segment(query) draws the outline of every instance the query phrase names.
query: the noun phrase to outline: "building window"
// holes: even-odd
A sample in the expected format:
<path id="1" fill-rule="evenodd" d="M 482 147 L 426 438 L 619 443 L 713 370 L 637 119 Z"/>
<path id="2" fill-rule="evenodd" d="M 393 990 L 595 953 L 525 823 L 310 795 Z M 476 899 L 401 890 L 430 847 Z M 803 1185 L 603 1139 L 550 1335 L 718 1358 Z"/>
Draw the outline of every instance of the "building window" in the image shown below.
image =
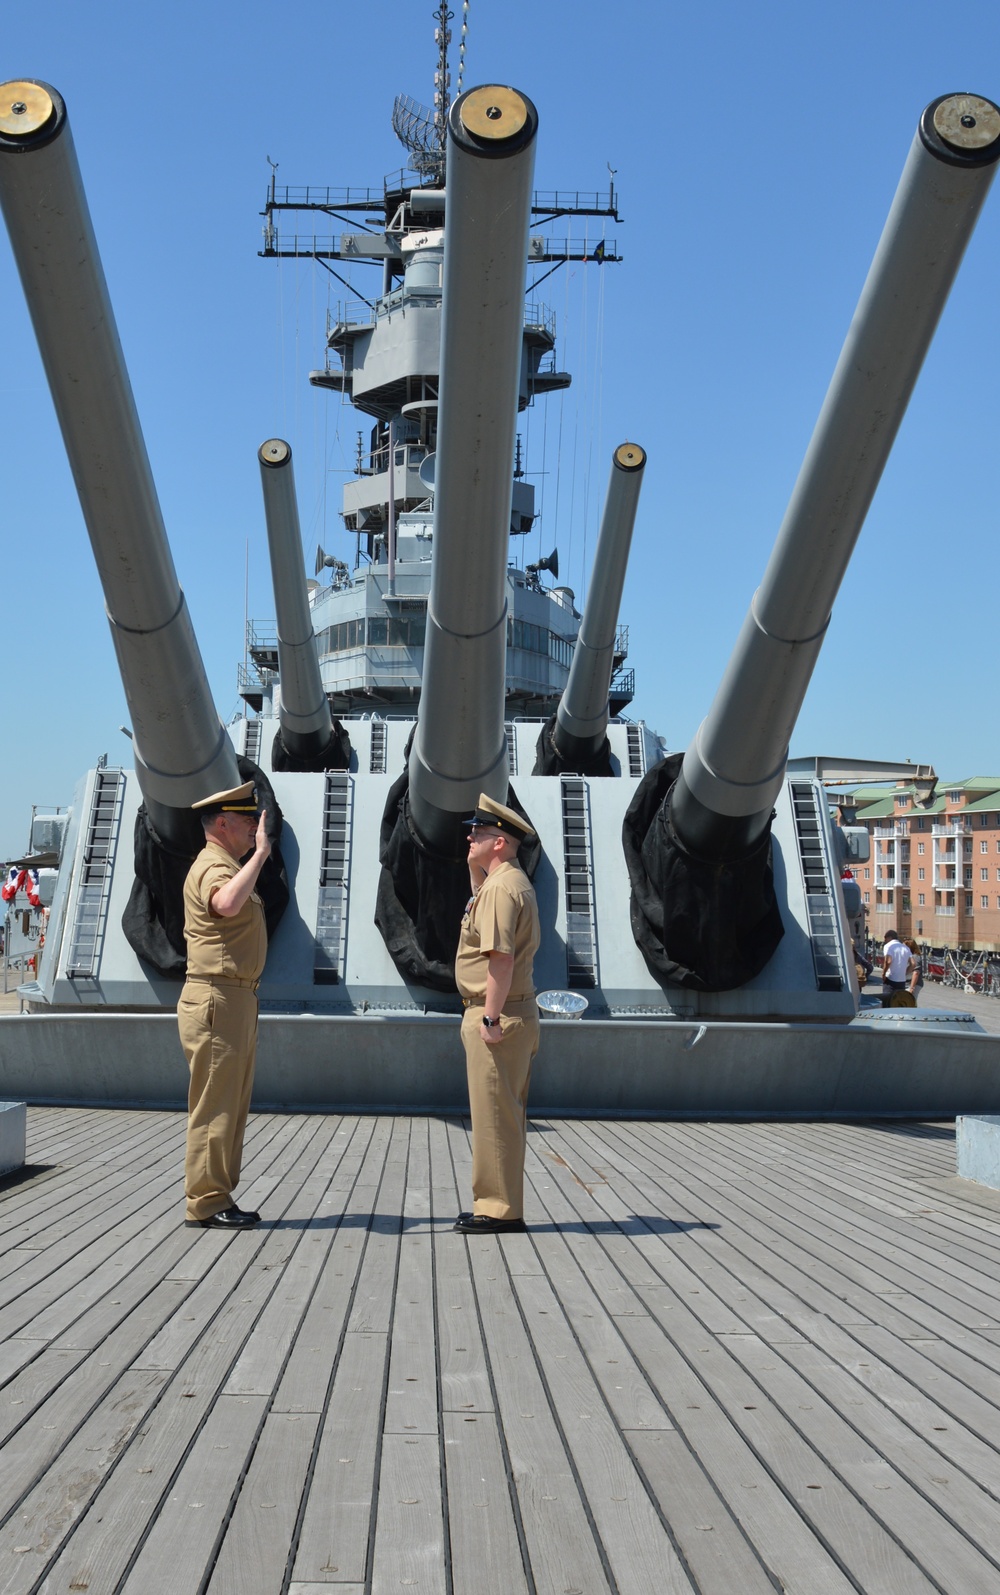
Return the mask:
<path id="1" fill-rule="evenodd" d="M 985 813 L 980 814 L 980 828 L 986 828 L 989 823 L 989 816 Z"/>
<path id="2" fill-rule="evenodd" d="M 918 854 L 924 854 L 925 850 L 925 845 L 923 841 L 919 841 L 917 845 L 917 850 Z"/>
<path id="3" fill-rule="evenodd" d="M 949 791 L 947 795 L 947 801 L 952 804 L 958 804 L 961 800 L 962 793 L 959 790 Z"/>
<path id="4" fill-rule="evenodd" d="M 980 897 L 981 908 L 988 909 L 989 905 L 989 896 L 984 894 Z"/>
<path id="5" fill-rule="evenodd" d="M 971 912 L 973 909 L 973 893 L 965 893 L 965 907 L 967 912 Z"/>
<path id="6" fill-rule="evenodd" d="M 925 893 L 918 893 L 918 906 L 925 906 Z"/>
<path id="7" fill-rule="evenodd" d="M 919 881 L 925 879 L 925 870 L 923 867 L 919 867 L 917 872 Z"/>
<path id="8" fill-rule="evenodd" d="M 988 839 L 982 839 L 980 845 L 981 849 L 981 853 L 988 853 Z"/>
<path id="9" fill-rule="evenodd" d="M 981 881 L 988 881 L 989 875 L 988 868 L 981 868 L 980 875 Z"/>
<path id="10" fill-rule="evenodd" d="M 925 820 L 923 816 L 917 816 L 913 821 L 915 828 L 921 830 L 925 828 Z"/>
<path id="11" fill-rule="evenodd" d="M 864 901 L 866 904 L 870 903 L 870 892 L 866 891 L 864 894 Z M 998 906 L 1000 906 L 1000 898 L 998 898 Z"/>
<path id="12" fill-rule="evenodd" d="M 867 880 L 871 878 L 871 872 L 870 867 L 866 867 L 864 871 L 864 878 Z M 1000 879 L 1000 869 L 997 870 L 998 879 Z"/>

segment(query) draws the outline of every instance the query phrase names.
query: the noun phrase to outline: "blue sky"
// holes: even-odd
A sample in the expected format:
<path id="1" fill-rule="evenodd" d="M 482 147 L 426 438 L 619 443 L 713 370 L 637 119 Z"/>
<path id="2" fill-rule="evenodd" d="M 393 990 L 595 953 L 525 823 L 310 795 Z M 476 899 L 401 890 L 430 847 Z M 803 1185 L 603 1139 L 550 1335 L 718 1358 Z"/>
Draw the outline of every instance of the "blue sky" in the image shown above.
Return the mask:
<path id="1" fill-rule="evenodd" d="M 758 5 L 472 0 L 465 83 L 509 81 L 532 96 L 540 112 L 537 187 L 599 189 L 614 166 L 624 223 L 614 229 L 625 264 L 556 272 L 538 295 L 557 312 L 559 365 L 575 372 L 573 390 L 539 404 L 522 427 L 543 506 L 528 558 L 559 547 L 566 579 L 583 595 L 612 447 L 630 437 L 649 453 L 623 608 L 638 683 L 634 711 L 682 748 L 706 713 L 774 539 L 924 104 L 957 88 L 1000 97 L 1000 6 L 981 0 L 947 11 L 931 0 L 760 0 Z M 5 17 L 2 77 L 43 77 L 64 95 L 172 547 L 221 716 L 236 712 L 236 664 L 243 656 L 244 562 L 250 541 L 250 616 L 272 615 L 255 448 L 275 432 L 293 442 L 305 548 L 351 553 L 336 513 L 359 422 L 335 400 L 309 389 L 305 373 L 320 362 L 327 304 L 342 291 L 319 267 L 257 259 L 269 155 L 286 183 L 375 184 L 402 159 L 388 119 L 396 92 L 429 101 L 434 60 L 430 0 L 385 0 L 378 7 L 319 0 L 110 3 L 52 0 Z M 793 741 L 793 752 L 917 758 L 954 777 L 1000 770 L 995 718 L 1000 300 L 1000 190 L 988 201 L 855 554 Z M 2 488 L 6 607 L 0 853 L 24 848 L 31 804 L 68 803 L 77 777 L 103 753 L 126 762 L 125 708 L 93 564 L 9 249 L 0 232 L 0 328 L 5 376 Z M 356 285 L 370 297 L 372 279 L 356 268 Z"/>

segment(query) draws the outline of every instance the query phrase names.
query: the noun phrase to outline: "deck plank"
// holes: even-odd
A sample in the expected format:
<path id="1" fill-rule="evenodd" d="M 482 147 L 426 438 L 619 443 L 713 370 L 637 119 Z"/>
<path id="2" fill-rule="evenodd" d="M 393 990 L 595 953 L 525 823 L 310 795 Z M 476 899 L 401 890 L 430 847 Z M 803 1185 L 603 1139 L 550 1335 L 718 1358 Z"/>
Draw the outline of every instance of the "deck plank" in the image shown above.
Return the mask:
<path id="1" fill-rule="evenodd" d="M 529 1588 L 515 1518 L 504 1507 L 509 1498 L 509 1487 L 500 1435 L 493 1412 L 443 1413 L 453 1591 L 474 1591 L 476 1595 L 528 1595 Z"/>
<path id="2" fill-rule="evenodd" d="M 437 1434 L 383 1434 L 378 1489 L 378 1507 L 372 1561 L 371 1595 L 394 1595 L 402 1587 L 412 1586 L 429 1595 L 445 1595 L 447 1584 L 439 1444 Z"/>

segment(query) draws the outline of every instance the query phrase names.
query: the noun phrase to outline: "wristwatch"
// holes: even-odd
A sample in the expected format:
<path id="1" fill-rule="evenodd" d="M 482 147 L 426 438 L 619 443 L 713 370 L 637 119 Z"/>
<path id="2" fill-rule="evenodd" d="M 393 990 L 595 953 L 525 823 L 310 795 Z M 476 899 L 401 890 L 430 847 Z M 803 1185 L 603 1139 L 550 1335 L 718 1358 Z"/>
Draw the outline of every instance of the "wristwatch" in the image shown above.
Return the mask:
<path id="1" fill-rule="evenodd" d="M 493 1019 L 484 1014 L 482 1021 L 483 1026 L 487 1028 L 500 1027 L 500 1015 Z"/>

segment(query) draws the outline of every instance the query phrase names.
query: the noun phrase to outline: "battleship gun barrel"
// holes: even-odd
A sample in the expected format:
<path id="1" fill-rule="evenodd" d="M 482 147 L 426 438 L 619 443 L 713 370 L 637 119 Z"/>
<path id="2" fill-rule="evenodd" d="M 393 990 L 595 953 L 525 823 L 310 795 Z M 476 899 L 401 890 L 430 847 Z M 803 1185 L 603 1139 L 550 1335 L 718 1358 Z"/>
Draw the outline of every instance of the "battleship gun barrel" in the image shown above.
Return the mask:
<path id="1" fill-rule="evenodd" d="M 537 114 L 530 100 L 510 87 L 490 86 L 470 90 L 455 101 L 449 113 L 447 156 L 448 223 L 445 234 L 433 560 L 427 616 L 421 705 L 409 763 L 409 809 L 415 827 L 424 840 L 450 856 L 458 852 L 459 820 L 472 811 L 482 790 L 505 802 L 508 780 L 504 717 L 507 608 L 506 583 L 515 436 L 522 349 L 523 307 Z"/>
<path id="2" fill-rule="evenodd" d="M 569 678 L 558 707 L 552 741 L 563 763 L 592 758 L 604 744 L 608 720 L 608 703 L 618 619 L 636 513 L 646 459 L 645 451 L 636 444 L 624 443 L 615 450 L 584 614 L 575 645 Z"/>
<path id="3" fill-rule="evenodd" d="M 773 803 L 784 778 L 789 740 L 829 622 L 831 608 L 1000 156 L 1000 111 L 992 102 L 969 94 L 953 94 L 933 101 L 923 113 L 879 244 L 764 577 L 754 597 L 715 701 L 686 754 L 671 797 L 670 816 L 681 841 L 703 857 L 736 858 L 749 851 L 766 832 Z"/>
<path id="4" fill-rule="evenodd" d="M 280 687 L 279 715 L 283 745 L 292 760 L 312 761 L 324 754 L 333 736 L 332 714 L 322 682 L 302 568 L 301 537 L 290 445 L 282 439 L 271 438 L 258 449 L 276 613 Z"/>
<path id="5" fill-rule="evenodd" d="M 200 798 L 239 783 L 236 755 L 217 713 L 170 552 L 84 192 L 64 102 L 54 88 L 35 80 L 13 80 L 0 86 L 0 199 L 103 588 L 109 621 L 130 714 L 137 776 L 154 824 L 164 839 L 188 840 L 192 835 L 190 805 Z"/>

